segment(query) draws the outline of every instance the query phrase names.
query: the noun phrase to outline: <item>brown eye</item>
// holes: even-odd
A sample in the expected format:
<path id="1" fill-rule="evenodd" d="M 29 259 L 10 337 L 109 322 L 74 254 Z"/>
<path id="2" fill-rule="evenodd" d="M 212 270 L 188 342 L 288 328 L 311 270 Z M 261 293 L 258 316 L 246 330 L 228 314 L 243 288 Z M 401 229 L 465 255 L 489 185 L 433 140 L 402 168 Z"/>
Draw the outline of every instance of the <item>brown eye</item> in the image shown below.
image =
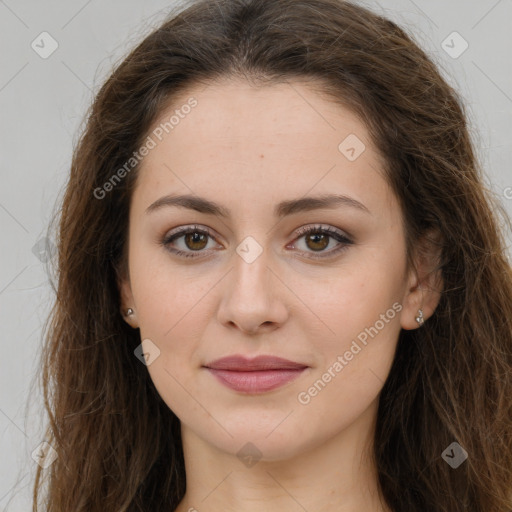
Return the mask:
<path id="1" fill-rule="evenodd" d="M 329 245 L 329 236 L 324 234 L 314 233 L 316 234 L 308 234 L 305 238 L 307 246 L 314 251 L 323 250 Z"/>
<path id="2" fill-rule="evenodd" d="M 208 241 L 208 235 L 194 231 L 184 235 L 184 240 L 187 247 L 192 250 L 199 250 L 204 249 Z"/>
<path id="3" fill-rule="evenodd" d="M 349 238 L 340 231 L 320 226 L 308 226 L 297 231 L 300 236 L 296 240 L 304 239 L 304 243 L 305 249 L 298 248 L 303 252 L 306 253 L 307 257 L 314 258 L 325 258 L 333 256 L 346 249 L 354 243 Z M 334 248 L 330 250 L 325 250 L 331 245 L 331 241 L 334 241 Z"/>
<path id="4" fill-rule="evenodd" d="M 208 253 L 207 246 L 210 239 L 214 237 L 212 235 L 208 230 L 195 226 L 190 226 L 173 232 L 165 237 L 161 242 L 164 247 L 172 253 L 179 256 L 190 257 L 197 257 L 202 256 Z"/>
<path id="5" fill-rule="evenodd" d="M 308 226 L 297 231 L 301 235 L 296 240 L 304 239 L 304 247 L 298 249 L 310 258 L 327 258 L 333 256 L 346 249 L 353 243 L 343 232 L 329 228 L 325 228 L 321 226 Z M 191 258 L 205 256 L 209 254 L 208 243 L 214 237 L 210 231 L 197 226 L 189 226 L 175 231 L 164 238 L 161 243 L 168 251 L 178 256 Z M 327 250 L 331 244 L 335 247 Z"/>

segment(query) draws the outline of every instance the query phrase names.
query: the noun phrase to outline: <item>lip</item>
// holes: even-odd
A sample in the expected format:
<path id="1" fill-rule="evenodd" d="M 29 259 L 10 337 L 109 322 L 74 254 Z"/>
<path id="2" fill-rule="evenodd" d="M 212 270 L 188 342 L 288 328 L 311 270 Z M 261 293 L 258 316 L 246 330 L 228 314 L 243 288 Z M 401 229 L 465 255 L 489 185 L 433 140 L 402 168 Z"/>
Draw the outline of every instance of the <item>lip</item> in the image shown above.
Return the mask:
<path id="1" fill-rule="evenodd" d="M 233 390 L 245 393 L 263 393 L 278 388 L 299 377 L 309 366 L 274 356 L 267 356 L 263 355 L 250 359 L 240 355 L 235 355 L 219 359 L 203 366 L 224 385 Z"/>

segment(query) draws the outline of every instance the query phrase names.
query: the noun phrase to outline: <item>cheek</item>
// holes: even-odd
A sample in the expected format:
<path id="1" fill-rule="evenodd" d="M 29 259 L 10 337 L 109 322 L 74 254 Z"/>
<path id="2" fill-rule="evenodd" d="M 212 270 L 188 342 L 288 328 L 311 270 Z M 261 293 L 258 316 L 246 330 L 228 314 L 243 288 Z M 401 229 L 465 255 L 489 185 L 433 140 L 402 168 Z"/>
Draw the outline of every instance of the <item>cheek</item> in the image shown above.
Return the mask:
<path id="1" fill-rule="evenodd" d="M 206 270 L 201 272 L 193 265 L 188 265 L 179 266 L 171 261 L 171 256 L 162 248 L 151 247 L 148 243 L 148 247 L 135 247 L 131 256 L 132 291 L 136 300 L 138 320 L 141 327 L 141 336 L 158 338 L 163 342 L 168 343 L 180 336 L 180 330 L 189 329 L 193 317 L 192 325 L 198 327 L 197 321 L 200 317 L 197 312 L 208 293 L 215 285 L 214 275 Z M 190 331 L 188 337 L 192 339 Z"/>
<path id="2" fill-rule="evenodd" d="M 208 291 L 215 285 L 212 279 L 188 278 L 183 273 L 171 272 L 163 265 L 160 272 L 154 271 L 148 272 L 139 282 L 137 288 L 140 314 L 139 318 L 141 339 L 149 339 L 158 347 L 159 355 L 147 368 L 151 378 L 159 394 L 167 405 L 181 418 L 194 418 L 198 421 L 208 422 L 208 417 L 203 415 L 205 410 L 191 396 L 200 396 L 194 386 L 198 367 L 202 364 L 201 355 L 201 345 L 207 325 L 213 314 L 208 302 Z"/>
<path id="3" fill-rule="evenodd" d="M 324 407 L 331 402 L 345 410 L 340 417 L 349 413 L 358 413 L 376 398 L 389 372 L 393 359 L 400 330 L 403 268 L 399 253 L 395 254 L 394 265 L 391 258 L 360 258 L 356 264 L 336 273 L 322 293 L 309 293 L 308 299 L 313 306 L 314 312 L 323 322 L 322 332 L 328 335 L 311 337 L 310 342 L 318 356 L 318 364 L 309 383 L 300 390 L 305 393 L 304 400 L 298 399 L 298 403 L 315 403 L 311 410 Z M 305 319 L 301 328 L 311 334 L 311 324 Z"/>
<path id="4" fill-rule="evenodd" d="M 308 430 L 328 437 L 347 427 L 365 412 L 377 399 L 391 368 L 400 330 L 400 312 L 402 307 L 399 301 L 393 300 L 399 296 L 390 292 L 391 288 L 386 288 L 384 282 L 377 280 L 362 284 L 346 280 L 343 288 L 338 289 L 339 299 L 323 306 L 326 320 L 335 334 L 328 340 L 325 336 L 314 341 L 319 363 L 309 378 L 302 383 L 295 396 L 295 402 L 299 415 L 307 416 Z"/>
<path id="5" fill-rule="evenodd" d="M 312 340 L 321 353 L 331 353 L 334 348 L 339 348 L 336 343 L 342 344 L 356 337 L 367 328 L 374 325 L 389 310 L 386 320 L 398 322 L 397 306 L 392 310 L 393 304 L 402 302 L 403 296 L 404 261 L 401 261 L 400 254 L 395 254 L 393 258 L 382 257 L 382 254 L 367 254 L 358 254 L 344 262 L 343 266 L 334 269 L 327 274 L 296 278 L 294 285 L 294 293 L 301 298 L 304 311 L 296 315 L 296 320 L 302 323 L 303 332 L 311 332 L 313 326 L 319 326 L 322 336 Z M 322 346 L 321 340 L 325 340 L 326 345 Z"/>
<path id="6" fill-rule="evenodd" d="M 202 362 L 200 358 L 200 345 L 207 323 L 213 314 L 208 304 L 208 292 L 215 285 L 215 281 L 211 276 L 207 278 L 194 276 L 192 270 L 176 270 L 176 266 L 171 266 L 165 257 L 145 258 L 134 256 L 132 260 L 133 266 L 132 290 L 136 301 L 141 340 L 151 340 L 150 348 L 159 355 L 146 367 L 158 392 L 169 408 L 180 414 L 201 414 L 202 408 L 196 411 L 189 394 L 192 390 L 190 383 L 194 381 L 194 373 Z"/>

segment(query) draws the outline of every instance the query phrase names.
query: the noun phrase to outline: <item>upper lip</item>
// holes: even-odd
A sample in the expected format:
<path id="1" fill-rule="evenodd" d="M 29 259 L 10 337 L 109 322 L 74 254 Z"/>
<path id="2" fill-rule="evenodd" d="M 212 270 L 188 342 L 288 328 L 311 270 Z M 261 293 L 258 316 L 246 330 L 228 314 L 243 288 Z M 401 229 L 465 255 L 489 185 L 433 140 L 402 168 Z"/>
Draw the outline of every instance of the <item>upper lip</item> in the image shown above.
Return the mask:
<path id="1" fill-rule="evenodd" d="M 304 369 L 308 366 L 282 358 L 273 356 L 265 355 L 258 356 L 254 358 L 249 358 L 239 355 L 233 355 L 218 359 L 210 363 L 205 364 L 204 366 L 211 369 L 236 371 L 281 370 L 285 369 L 290 370 Z"/>

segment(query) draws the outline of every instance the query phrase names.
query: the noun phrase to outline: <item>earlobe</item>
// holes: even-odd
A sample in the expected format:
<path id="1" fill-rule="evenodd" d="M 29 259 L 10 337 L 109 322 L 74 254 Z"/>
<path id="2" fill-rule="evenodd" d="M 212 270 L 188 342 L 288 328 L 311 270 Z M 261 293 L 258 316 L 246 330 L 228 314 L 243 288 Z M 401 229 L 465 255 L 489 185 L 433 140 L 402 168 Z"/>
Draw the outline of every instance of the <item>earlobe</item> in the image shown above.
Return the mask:
<path id="1" fill-rule="evenodd" d="M 404 305 L 401 316 L 401 325 L 403 329 L 410 330 L 418 328 L 423 326 L 433 314 L 440 300 L 441 295 L 441 291 L 438 287 L 434 288 L 430 286 L 423 285 L 418 285 L 409 292 L 404 301 Z"/>
<path id="2" fill-rule="evenodd" d="M 421 309 L 418 310 L 418 315 L 415 319 L 418 324 L 419 328 L 420 327 L 424 324 L 423 310 Z"/>
<path id="3" fill-rule="evenodd" d="M 439 232 L 430 230 L 421 240 L 416 250 L 415 267 L 411 272 L 406 295 L 404 299 L 403 309 L 401 317 L 401 324 L 403 329 L 408 330 L 419 328 L 432 316 L 439 303 L 443 287 L 442 269 L 440 264 L 441 258 L 441 238 Z"/>
<path id="4" fill-rule="evenodd" d="M 133 328 L 139 328 L 136 318 L 135 312 L 133 308 L 127 308 L 127 309 L 120 311 L 123 316 L 125 321 Z"/>
<path id="5" fill-rule="evenodd" d="M 124 279 L 118 276 L 117 281 L 118 288 L 120 295 L 120 305 L 121 303 L 120 313 L 124 319 L 130 326 L 134 328 L 138 328 L 138 323 L 136 317 L 134 305 L 133 295 L 131 290 L 131 286 L 129 280 L 125 278 Z"/>
<path id="6" fill-rule="evenodd" d="M 421 288 L 419 285 L 412 288 L 406 296 L 403 302 L 403 308 L 401 314 L 401 327 L 405 330 L 411 330 L 420 327 L 425 321 L 430 316 L 426 310 Z"/>

